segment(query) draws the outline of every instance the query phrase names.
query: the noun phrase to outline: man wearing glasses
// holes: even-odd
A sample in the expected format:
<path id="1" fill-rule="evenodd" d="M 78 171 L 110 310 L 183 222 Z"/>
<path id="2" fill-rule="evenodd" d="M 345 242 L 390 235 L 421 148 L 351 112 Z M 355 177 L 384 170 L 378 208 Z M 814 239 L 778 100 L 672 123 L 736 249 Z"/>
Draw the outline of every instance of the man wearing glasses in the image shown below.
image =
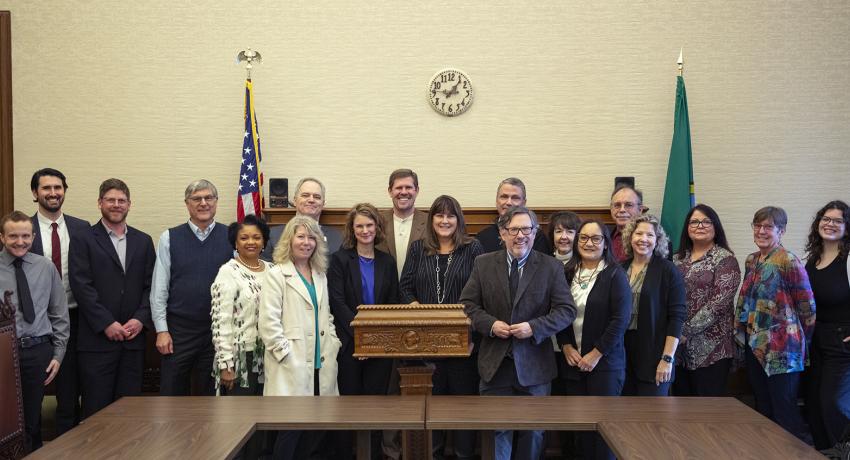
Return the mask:
<path id="1" fill-rule="evenodd" d="M 611 196 L 610 209 L 611 216 L 615 223 L 611 236 L 613 253 L 618 262 L 624 262 L 627 257 L 623 246 L 622 235 L 622 230 L 630 220 L 642 214 L 643 205 L 642 202 L 642 192 L 625 183 L 621 183 L 616 186 L 614 191 Z"/>
<path id="2" fill-rule="evenodd" d="M 166 230 L 159 239 L 150 297 L 152 319 L 157 333 L 156 347 L 162 355 L 160 395 L 190 395 L 191 374 L 195 373 L 197 394 L 202 395 L 214 395 L 214 382 L 211 376 L 214 352 L 211 336 L 211 299 L 210 288 L 221 266 L 231 258 L 233 251 L 228 239 L 226 226 L 216 224 L 214 219 L 217 207 L 218 195 L 216 187 L 208 181 L 201 179 L 189 184 L 185 192 L 185 203 L 190 216 L 188 222 Z"/>
<path id="3" fill-rule="evenodd" d="M 558 372 L 551 348 L 550 337 L 569 326 L 576 317 L 576 309 L 564 275 L 562 263 L 551 257 L 531 250 L 538 228 L 537 218 L 533 212 L 522 206 L 511 206 L 496 221 L 506 250 L 483 254 L 476 259 L 469 279 L 461 294 L 460 300 L 472 322 L 472 327 L 482 335 L 477 367 L 481 377 L 480 394 L 491 396 L 544 396 L 550 394 L 551 382 Z M 543 447 L 543 431 L 524 431 L 519 433 L 515 458 L 532 459 L 541 458 Z M 506 460 L 511 459 L 513 432 L 509 430 L 495 432 L 496 458 Z"/>
<path id="4" fill-rule="evenodd" d="M 501 181 L 497 189 L 496 204 L 496 209 L 500 218 L 510 207 L 517 206 L 526 206 L 526 188 L 523 182 L 518 178 L 512 176 Z M 486 253 L 502 250 L 506 247 L 496 222 L 480 231 L 476 236 Z M 548 254 L 552 255 L 552 249 L 546 236 L 542 233 L 538 233 L 532 238 L 533 244 L 533 249 Z"/>

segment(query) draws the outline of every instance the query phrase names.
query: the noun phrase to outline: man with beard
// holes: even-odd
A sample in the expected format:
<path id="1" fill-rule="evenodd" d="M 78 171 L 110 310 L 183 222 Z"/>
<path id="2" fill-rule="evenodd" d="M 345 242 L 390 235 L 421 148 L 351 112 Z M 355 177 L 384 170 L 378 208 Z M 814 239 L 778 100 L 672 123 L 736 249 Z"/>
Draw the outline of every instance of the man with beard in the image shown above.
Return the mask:
<path id="1" fill-rule="evenodd" d="M 326 189 L 322 182 L 312 177 L 305 177 L 298 182 L 294 202 L 296 210 L 296 215 L 302 215 L 310 217 L 319 222 L 326 201 Z M 340 249 L 342 242 L 342 234 L 337 228 L 325 225 L 319 225 L 324 235 L 328 250 L 328 256 Z M 261 255 L 262 260 L 273 261 L 273 255 L 274 249 L 285 228 L 285 224 L 271 227 L 269 240 Z"/>
<path id="2" fill-rule="evenodd" d="M 160 395 L 173 396 L 194 394 L 210 396 L 215 394 L 212 372 L 214 353 L 211 326 L 211 286 L 221 266 L 233 257 L 233 248 L 228 240 L 226 226 L 215 223 L 218 198 L 217 188 L 209 181 L 202 179 L 189 184 L 184 193 L 184 201 L 190 216 L 188 222 L 166 230 L 159 239 L 150 295 L 150 303 L 152 320 L 157 333 L 156 346 L 162 357 Z M 189 387 L 193 373 L 196 381 L 195 392 Z"/>
<path id="3" fill-rule="evenodd" d="M 642 192 L 625 183 L 621 183 L 616 186 L 614 191 L 611 196 L 610 207 L 611 216 L 615 223 L 611 228 L 612 248 L 614 254 L 618 262 L 622 262 L 627 259 L 622 240 L 622 231 L 626 224 L 634 218 L 642 214 Z"/>
<path id="4" fill-rule="evenodd" d="M 423 238 L 427 224 L 427 212 L 422 210 L 416 210 L 415 203 L 419 190 L 417 173 L 409 169 L 399 169 L 392 172 L 389 179 L 388 193 L 392 201 L 393 206 L 391 210 L 381 210 L 380 214 L 383 220 L 386 239 L 375 247 L 392 255 L 396 261 L 398 274 L 400 278 L 410 244 Z"/>
<path id="5" fill-rule="evenodd" d="M 77 360 L 77 333 L 79 321 L 77 304 L 71 290 L 69 280 L 69 245 L 73 236 L 88 231 L 89 223 L 83 220 L 63 213 L 62 208 L 67 188 L 66 176 L 61 172 L 52 168 L 43 168 L 34 173 L 31 180 L 31 189 L 34 201 L 38 204 L 38 210 L 31 218 L 34 235 L 30 252 L 50 258 L 60 274 L 65 291 L 70 322 L 70 334 L 61 368 L 56 378 L 55 390 L 57 403 L 55 416 L 57 437 L 78 424 L 81 416 L 80 399 L 82 389 Z"/>
<path id="6" fill-rule="evenodd" d="M 501 181 L 497 189 L 496 204 L 496 209 L 499 217 L 503 216 L 510 207 L 517 206 L 526 206 L 526 187 L 521 179 L 514 177 L 510 177 Z M 496 222 L 479 232 L 476 237 L 482 245 L 486 253 L 502 250 L 506 247 L 501 235 L 501 233 Z M 551 255 L 553 251 L 544 232 L 538 232 L 533 242 L 533 249 L 548 255 Z"/>
<path id="7" fill-rule="evenodd" d="M 156 257 L 151 236 L 127 225 L 126 220 L 131 205 L 129 188 L 122 180 L 112 178 L 105 181 L 100 185 L 98 205 L 103 218 L 86 232 L 72 236 L 70 281 L 80 311 L 78 355 L 83 386 L 83 416 L 88 417 L 122 396 L 137 396 L 141 394 L 145 346 L 143 327 L 152 328 L 150 309 L 150 285 Z"/>
<path id="8" fill-rule="evenodd" d="M 10 291 L 14 293 L 10 298 L 15 314 L 15 321 L 18 355 L 23 405 L 25 436 L 25 453 L 42 447 L 41 428 L 41 412 L 44 389 L 56 376 L 64 355 L 69 333 L 67 302 L 59 273 L 49 259 L 29 252 L 33 239 L 33 229 L 29 216 L 19 211 L 14 211 L 0 219 L 0 241 L 4 247 L 0 254 L 0 295 Z"/>

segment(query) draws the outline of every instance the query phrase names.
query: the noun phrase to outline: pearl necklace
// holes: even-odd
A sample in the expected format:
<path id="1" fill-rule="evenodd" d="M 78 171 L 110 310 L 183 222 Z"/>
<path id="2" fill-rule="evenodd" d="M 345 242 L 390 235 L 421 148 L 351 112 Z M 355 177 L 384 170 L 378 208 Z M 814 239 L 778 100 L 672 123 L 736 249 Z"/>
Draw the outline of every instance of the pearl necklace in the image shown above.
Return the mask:
<path id="1" fill-rule="evenodd" d="M 262 269 L 262 262 L 258 260 L 258 264 L 256 266 L 252 266 L 245 262 L 237 252 L 237 259 L 240 263 L 246 267 L 251 270 L 258 270 Z"/>

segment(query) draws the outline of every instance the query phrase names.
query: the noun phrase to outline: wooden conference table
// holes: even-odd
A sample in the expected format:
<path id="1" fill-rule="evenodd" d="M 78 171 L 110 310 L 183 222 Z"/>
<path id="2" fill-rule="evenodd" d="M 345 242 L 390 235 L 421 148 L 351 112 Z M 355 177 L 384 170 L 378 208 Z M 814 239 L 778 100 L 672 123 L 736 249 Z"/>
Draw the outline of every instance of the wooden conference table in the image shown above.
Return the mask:
<path id="1" fill-rule="evenodd" d="M 28 457 L 33 459 L 166 458 L 231 458 L 256 430 L 311 429 L 357 431 L 357 458 L 369 459 L 369 430 L 395 429 L 408 430 L 483 430 L 482 459 L 493 459 L 493 429 L 518 429 L 599 431 L 620 459 L 709 458 L 763 459 L 768 458 L 823 458 L 820 454 L 747 406 L 732 398 L 557 397 L 403 396 L 343 396 L 337 397 L 139 397 L 121 399 Z"/>

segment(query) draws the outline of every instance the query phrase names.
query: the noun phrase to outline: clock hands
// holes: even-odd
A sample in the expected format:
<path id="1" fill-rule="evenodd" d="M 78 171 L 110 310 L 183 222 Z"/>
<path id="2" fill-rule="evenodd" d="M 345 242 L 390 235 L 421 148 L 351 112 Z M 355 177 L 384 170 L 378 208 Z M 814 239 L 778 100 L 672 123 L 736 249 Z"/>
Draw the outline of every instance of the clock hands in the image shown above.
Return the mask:
<path id="1" fill-rule="evenodd" d="M 458 82 L 453 86 L 451 90 L 442 90 L 442 93 L 448 98 L 455 94 L 459 93 L 458 89 L 457 89 L 460 84 L 462 81 L 462 79 L 458 77 Z"/>

